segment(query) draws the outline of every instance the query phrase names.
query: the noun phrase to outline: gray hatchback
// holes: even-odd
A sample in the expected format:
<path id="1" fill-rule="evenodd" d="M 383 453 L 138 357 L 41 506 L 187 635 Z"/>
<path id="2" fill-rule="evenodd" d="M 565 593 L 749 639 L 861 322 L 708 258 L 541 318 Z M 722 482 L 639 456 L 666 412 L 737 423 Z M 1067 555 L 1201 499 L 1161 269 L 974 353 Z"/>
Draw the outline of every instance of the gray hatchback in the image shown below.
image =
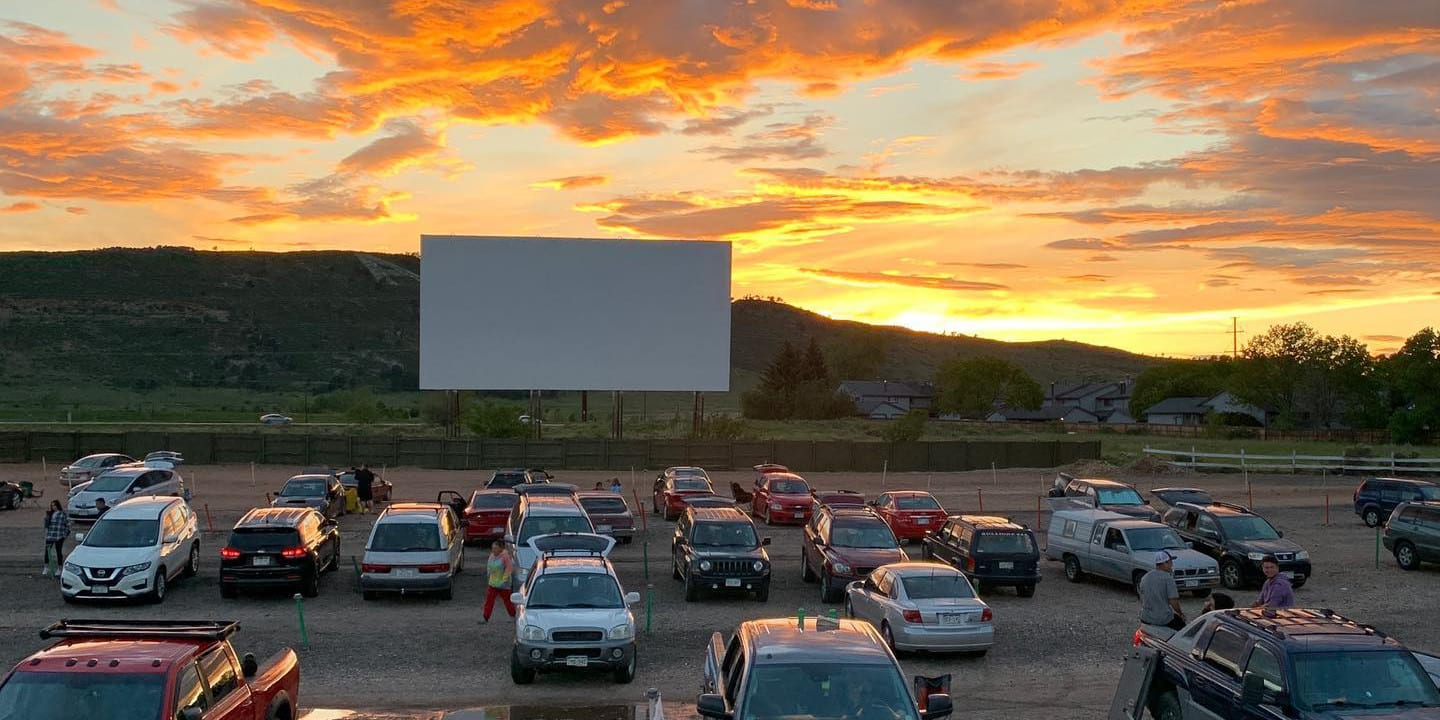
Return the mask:
<path id="1" fill-rule="evenodd" d="M 454 576 L 463 570 L 464 558 L 463 554 L 464 536 L 461 524 L 449 506 L 437 503 L 396 503 L 386 508 L 376 520 L 367 542 L 362 562 L 360 585 L 365 600 L 373 600 L 381 593 L 435 593 L 445 600 L 451 600 Z"/>

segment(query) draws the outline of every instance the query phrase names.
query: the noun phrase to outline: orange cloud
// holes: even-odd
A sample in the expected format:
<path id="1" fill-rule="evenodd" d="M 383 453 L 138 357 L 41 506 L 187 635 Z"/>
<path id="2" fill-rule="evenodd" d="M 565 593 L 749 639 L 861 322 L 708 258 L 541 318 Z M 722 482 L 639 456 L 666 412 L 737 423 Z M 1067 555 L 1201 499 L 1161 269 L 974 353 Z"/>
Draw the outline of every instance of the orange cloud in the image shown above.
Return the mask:
<path id="1" fill-rule="evenodd" d="M 13 203 L 7 206 L 0 207 L 0 214 L 14 214 L 30 212 L 40 209 L 41 206 L 35 202 L 23 201 Z"/>
<path id="2" fill-rule="evenodd" d="M 89 212 L 87 208 L 76 206 L 68 206 L 64 208 L 65 212 L 75 215 L 88 215 Z"/>
<path id="3" fill-rule="evenodd" d="M 611 179 L 606 175 L 578 175 L 558 178 L 532 183 L 531 188 L 545 188 L 557 190 L 573 190 L 585 188 L 602 186 L 608 184 Z"/>
<path id="4" fill-rule="evenodd" d="M 439 158 L 445 151 L 444 138 L 440 134 L 429 132 L 416 121 L 396 119 L 386 123 L 385 128 L 387 135 L 375 140 L 341 160 L 338 166 L 340 171 L 350 173 L 365 173 L 377 175 L 392 174 L 409 166 L 422 165 L 444 167 L 451 175 L 470 166 L 452 158 Z"/>
<path id="5" fill-rule="evenodd" d="M 1040 63 L 1032 62 L 1002 62 L 988 61 L 971 64 L 967 70 L 959 77 L 974 81 L 1009 80 L 1040 67 Z"/>
<path id="6" fill-rule="evenodd" d="M 947 275 L 912 275 L 884 272 L 848 271 L 801 267 L 799 272 L 822 279 L 866 286 L 891 285 L 953 291 L 976 292 L 992 292 L 1010 290 L 1009 286 L 1002 284 L 964 280 Z"/>

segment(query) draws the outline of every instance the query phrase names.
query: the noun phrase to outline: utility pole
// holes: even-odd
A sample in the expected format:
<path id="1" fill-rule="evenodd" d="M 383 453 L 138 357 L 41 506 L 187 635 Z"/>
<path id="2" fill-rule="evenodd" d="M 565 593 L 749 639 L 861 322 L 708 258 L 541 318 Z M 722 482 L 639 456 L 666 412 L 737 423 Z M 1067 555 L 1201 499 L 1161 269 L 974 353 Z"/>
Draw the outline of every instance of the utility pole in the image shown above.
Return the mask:
<path id="1" fill-rule="evenodd" d="M 1238 336 L 1239 332 L 1238 325 L 1238 317 L 1232 317 L 1232 359 L 1238 359 Z"/>

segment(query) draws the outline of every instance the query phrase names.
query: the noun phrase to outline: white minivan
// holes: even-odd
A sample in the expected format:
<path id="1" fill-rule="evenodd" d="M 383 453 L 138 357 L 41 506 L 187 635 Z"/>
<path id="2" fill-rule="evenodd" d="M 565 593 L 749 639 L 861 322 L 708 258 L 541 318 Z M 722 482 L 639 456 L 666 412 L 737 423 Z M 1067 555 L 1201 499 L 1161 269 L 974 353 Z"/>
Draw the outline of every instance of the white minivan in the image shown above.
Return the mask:
<path id="1" fill-rule="evenodd" d="M 119 467 L 105 472 L 92 481 L 73 488 L 68 498 L 67 512 L 72 519 L 85 521 L 94 519 L 100 514 L 96 508 L 96 499 L 103 497 L 109 507 L 113 508 L 120 503 L 137 497 L 158 496 L 179 496 L 182 492 L 182 482 L 179 474 L 169 467 L 155 467 L 137 464 Z"/>
<path id="2" fill-rule="evenodd" d="M 81 541 L 65 560 L 61 577 L 61 590 L 64 601 L 144 598 L 154 602 L 163 602 L 170 580 L 195 575 L 199 568 L 200 536 L 195 515 L 183 499 L 175 497 L 141 497 L 129 500 L 111 509 L 80 537 Z"/>

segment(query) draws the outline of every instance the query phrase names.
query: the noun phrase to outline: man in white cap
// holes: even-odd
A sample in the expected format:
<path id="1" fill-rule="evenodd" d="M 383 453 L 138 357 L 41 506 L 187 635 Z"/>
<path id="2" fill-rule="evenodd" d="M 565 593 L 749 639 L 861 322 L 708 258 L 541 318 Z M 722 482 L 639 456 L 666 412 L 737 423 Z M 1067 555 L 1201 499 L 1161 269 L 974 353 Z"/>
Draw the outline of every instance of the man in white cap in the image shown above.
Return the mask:
<path id="1" fill-rule="evenodd" d="M 1146 573 L 1139 584 L 1138 591 L 1142 606 L 1140 619 L 1143 624 L 1165 626 L 1178 631 L 1187 624 L 1179 602 L 1179 592 L 1172 573 L 1174 555 L 1166 550 L 1156 551 L 1154 558 L 1155 569 Z"/>

